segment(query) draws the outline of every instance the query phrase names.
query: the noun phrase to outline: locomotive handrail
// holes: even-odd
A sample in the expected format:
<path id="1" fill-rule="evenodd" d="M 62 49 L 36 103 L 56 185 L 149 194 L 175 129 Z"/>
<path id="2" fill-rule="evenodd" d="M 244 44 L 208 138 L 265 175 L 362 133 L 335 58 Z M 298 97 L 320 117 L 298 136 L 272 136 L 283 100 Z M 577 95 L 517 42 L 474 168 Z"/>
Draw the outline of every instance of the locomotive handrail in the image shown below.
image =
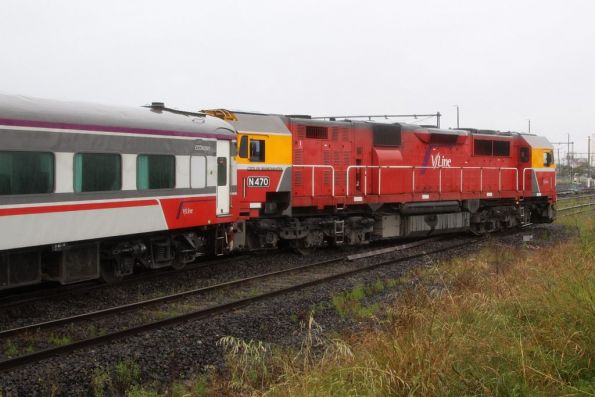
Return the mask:
<path id="1" fill-rule="evenodd" d="M 312 169 L 311 183 L 312 187 L 312 192 L 311 194 L 313 198 L 315 195 L 315 185 L 314 181 L 315 177 L 315 169 L 318 168 L 330 168 L 331 170 L 331 175 L 332 179 L 331 190 L 332 197 L 335 197 L 335 174 L 334 167 L 330 165 L 304 164 L 294 164 L 293 167 L 297 167 L 310 168 Z"/>
<path id="2" fill-rule="evenodd" d="M 442 169 L 456 169 L 460 170 L 460 194 L 464 191 L 463 186 L 464 170 L 480 169 L 480 192 L 483 192 L 483 170 L 498 170 L 498 192 L 502 192 L 502 171 L 515 171 L 515 179 L 516 191 L 519 191 L 518 169 L 513 167 L 443 167 L 421 166 L 401 166 L 367 165 L 352 165 L 347 167 L 346 172 L 346 196 L 350 195 L 349 189 L 350 187 L 349 181 L 350 179 L 349 174 L 352 169 L 364 169 L 364 196 L 367 196 L 367 169 L 378 169 L 378 195 L 381 194 L 382 169 L 412 169 L 412 193 L 415 193 L 415 169 L 433 169 L 438 170 L 438 176 L 439 180 L 438 185 L 438 192 L 442 194 Z"/>

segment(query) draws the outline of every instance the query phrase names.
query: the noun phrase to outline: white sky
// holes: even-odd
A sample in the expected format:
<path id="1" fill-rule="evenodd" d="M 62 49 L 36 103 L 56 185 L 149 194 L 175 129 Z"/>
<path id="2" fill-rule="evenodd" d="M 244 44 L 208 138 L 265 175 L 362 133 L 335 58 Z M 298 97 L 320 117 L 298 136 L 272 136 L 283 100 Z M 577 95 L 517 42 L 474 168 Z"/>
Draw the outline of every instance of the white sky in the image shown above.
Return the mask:
<path id="1" fill-rule="evenodd" d="M 306 0 L 296 1 L 253 0 L 249 1 L 59 0 L 0 0 L 0 92 L 134 106 L 162 100 L 169 106 L 193 110 L 218 107 L 284 113 L 321 115 L 443 112 L 442 127 L 456 127 L 455 103 L 461 106 L 461 126 L 506 130 L 526 131 L 529 118 L 533 132 L 542 134 L 554 141 L 564 141 L 570 132 L 577 152 L 586 151 L 587 136 L 595 132 L 595 0 L 397 1 Z"/>

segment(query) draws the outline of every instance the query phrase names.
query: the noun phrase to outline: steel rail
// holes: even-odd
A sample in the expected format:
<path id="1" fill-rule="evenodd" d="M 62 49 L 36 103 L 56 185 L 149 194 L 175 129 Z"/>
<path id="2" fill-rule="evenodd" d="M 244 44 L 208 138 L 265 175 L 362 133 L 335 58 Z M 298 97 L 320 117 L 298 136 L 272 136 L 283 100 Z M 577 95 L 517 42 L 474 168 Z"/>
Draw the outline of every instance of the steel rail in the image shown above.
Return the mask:
<path id="1" fill-rule="evenodd" d="M 48 321 L 0 331 L 0 338 L 4 338 L 29 331 L 34 331 L 54 327 L 60 325 L 86 320 L 99 318 L 110 315 L 167 302 L 206 292 L 209 292 L 266 278 L 328 265 L 343 261 L 349 261 L 353 260 L 353 256 L 344 256 L 290 268 L 233 280 L 185 291 L 162 296 L 141 301 L 117 306 L 109 308 Z M 401 244 L 394 247 L 392 251 L 412 248 L 438 240 L 435 238 L 430 238 L 406 244 Z M 368 257 L 381 255 L 385 253 L 390 252 L 389 249 L 370 251 L 371 255 L 365 256 Z"/>
<path id="2" fill-rule="evenodd" d="M 578 200 L 582 199 L 591 198 L 595 197 L 595 194 L 585 194 L 587 195 L 582 195 L 570 196 L 572 195 L 567 196 L 563 196 L 558 198 L 557 201 L 563 201 Z"/>
<path id="3" fill-rule="evenodd" d="M 81 349 L 130 336 L 169 325 L 183 322 L 193 319 L 203 319 L 214 315 L 232 311 L 243 307 L 249 304 L 285 294 L 319 284 L 353 275 L 380 267 L 407 261 L 430 255 L 468 246 L 471 242 L 467 241 L 462 243 L 436 249 L 385 261 L 318 278 L 302 283 L 241 299 L 231 302 L 217 305 L 161 320 L 156 321 L 95 337 L 76 341 L 66 345 L 51 348 L 0 361 L 0 371 L 4 372 L 25 365 L 35 363 L 44 359 L 65 353 L 76 351 Z M 300 267 L 302 268 L 311 267 L 315 265 L 334 263 L 337 258 Z M 285 271 L 277 271 L 268 274 L 279 274 Z M 425 240 L 416 243 L 420 245 L 429 241 Z M 473 242 L 483 241 L 482 239 L 478 239 Z M 300 269 L 296 266 L 293 271 Z"/>
<path id="4" fill-rule="evenodd" d="M 215 259 L 202 262 L 196 262 L 182 269 L 164 269 L 151 271 L 130 276 L 120 281 L 110 284 L 101 282 L 96 280 L 63 286 L 59 285 L 44 289 L 38 289 L 20 294 L 16 295 L 7 295 L 0 299 L 0 310 L 4 310 L 12 307 L 35 302 L 50 298 L 55 298 L 81 292 L 85 293 L 94 290 L 121 286 L 141 281 L 149 280 L 165 276 L 169 276 L 182 273 L 195 271 L 230 262 L 238 258 L 238 256 L 232 256 L 222 259 Z"/>

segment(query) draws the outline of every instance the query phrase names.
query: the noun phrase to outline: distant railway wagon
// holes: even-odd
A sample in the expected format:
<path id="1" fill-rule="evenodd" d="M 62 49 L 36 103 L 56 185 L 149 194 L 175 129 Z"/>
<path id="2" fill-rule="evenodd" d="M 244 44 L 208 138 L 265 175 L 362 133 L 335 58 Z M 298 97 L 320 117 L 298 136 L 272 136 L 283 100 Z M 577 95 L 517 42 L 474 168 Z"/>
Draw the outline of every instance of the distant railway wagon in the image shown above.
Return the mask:
<path id="1" fill-rule="evenodd" d="M 555 216 L 555 168 L 552 145 L 543 137 L 526 134 L 480 130 L 448 130 L 397 123 L 389 124 L 345 120 L 341 121 L 321 121 L 304 116 L 298 117 L 247 113 L 216 110 L 209 112 L 230 122 L 238 131 L 238 175 L 239 215 L 246 218 L 236 238 L 237 246 L 260 247 L 274 247 L 282 243 L 297 247 L 312 247 L 327 244 L 359 244 L 382 238 L 421 236 L 447 232 L 469 230 L 475 233 L 484 233 L 532 222 L 551 222 Z"/>
<path id="2" fill-rule="evenodd" d="M 35 99 L 0 94 L 0 289 L 36 283 L 43 278 L 67 283 L 96 278 L 114 279 L 133 272 L 134 267 L 157 268 L 167 266 L 182 266 L 202 254 L 214 252 L 223 253 L 227 248 L 227 229 L 236 219 L 233 203 L 236 197 L 235 148 L 235 132 L 230 125 L 210 115 L 175 111 L 158 104 L 149 107 L 125 108 Z"/>

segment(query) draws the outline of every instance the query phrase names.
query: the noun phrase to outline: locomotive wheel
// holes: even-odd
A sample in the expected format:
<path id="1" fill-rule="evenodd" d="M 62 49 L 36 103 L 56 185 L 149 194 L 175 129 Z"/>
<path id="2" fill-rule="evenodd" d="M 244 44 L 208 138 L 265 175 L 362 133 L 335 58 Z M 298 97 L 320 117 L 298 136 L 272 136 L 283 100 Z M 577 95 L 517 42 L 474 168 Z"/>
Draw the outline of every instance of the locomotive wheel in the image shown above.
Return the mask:
<path id="1" fill-rule="evenodd" d="M 110 260 L 108 261 L 102 261 L 101 266 L 100 272 L 100 276 L 103 281 L 108 284 L 113 284 L 119 282 L 123 279 L 123 275 L 117 269 L 115 260 Z"/>

